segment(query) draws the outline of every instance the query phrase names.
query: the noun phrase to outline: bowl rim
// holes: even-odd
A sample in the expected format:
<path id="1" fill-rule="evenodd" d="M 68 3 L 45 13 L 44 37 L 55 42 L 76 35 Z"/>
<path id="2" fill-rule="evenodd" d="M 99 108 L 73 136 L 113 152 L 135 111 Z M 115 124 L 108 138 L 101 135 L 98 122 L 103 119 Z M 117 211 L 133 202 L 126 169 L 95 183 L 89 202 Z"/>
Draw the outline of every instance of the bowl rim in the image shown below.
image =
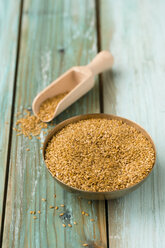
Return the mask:
<path id="1" fill-rule="evenodd" d="M 152 172 L 154 167 L 155 167 L 157 153 L 156 155 L 156 148 L 154 143 L 151 137 L 147 131 L 141 126 L 135 122 L 123 117 L 115 115 L 110 114 L 98 113 L 93 113 L 91 114 L 87 114 L 77 115 L 69 118 L 59 123 L 52 129 L 50 131 L 45 138 L 43 146 L 43 150 L 42 152 L 44 163 L 47 169 L 51 175 L 58 183 L 63 185 L 63 186 L 68 188 L 73 191 L 76 191 L 80 193 L 88 194 L 103 195 L 121 193 L 127 191 L 131 191 L 131 189 L 136 188 L 146 180 Z M 75 123 L 82 120 L 93 119 L 99 119 L 97 118 L 106 119 L 112 119 L 121 120 L 131 126 L 135 128 L 143 134 L 150 142 L 151 143 L 154 150 L 155 156 L 152 168 L 146 177 L 141 180 L 137 183 L 129 187 L 123 189 L 119 189 L 111 191 L 90 191 L 79 189 L 75 187 L 70 186 L 66 184 L 62 181 L 57 178 L 58 177 L 53 176 L 51 172 L 48 168 L 45 161 L 45 153 L 48 142 L 50 141 L 52 137 L 62 129 L 68 125 L 72 123 Z"/>

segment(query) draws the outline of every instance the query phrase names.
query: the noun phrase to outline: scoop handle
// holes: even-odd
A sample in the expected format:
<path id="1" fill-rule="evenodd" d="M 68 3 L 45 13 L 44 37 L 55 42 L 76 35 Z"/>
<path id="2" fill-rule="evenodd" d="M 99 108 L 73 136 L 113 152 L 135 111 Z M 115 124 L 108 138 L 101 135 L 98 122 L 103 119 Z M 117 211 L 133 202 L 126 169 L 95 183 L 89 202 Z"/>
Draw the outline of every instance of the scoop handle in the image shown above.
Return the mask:
<path id="1" fill-rule="evenodd" d="M 106 70 L 111 68 L 113 64 L 114 60 L 113 56 L 112 55 L 109 51 L 101 51 L 101 52 L 97 54 L 93 60 L 87 65 L 88 69 L 89 67 L 95 76 L 96 75 Z"/>

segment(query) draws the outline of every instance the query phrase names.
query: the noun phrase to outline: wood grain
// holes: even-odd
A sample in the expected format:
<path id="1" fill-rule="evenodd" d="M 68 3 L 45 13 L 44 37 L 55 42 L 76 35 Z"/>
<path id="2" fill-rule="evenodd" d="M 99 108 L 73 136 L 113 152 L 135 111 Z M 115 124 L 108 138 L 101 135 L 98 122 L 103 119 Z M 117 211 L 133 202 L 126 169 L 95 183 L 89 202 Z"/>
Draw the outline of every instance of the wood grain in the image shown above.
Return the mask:
<path id="1" fill-rule="evenodd" d="M 101 0 L 101 25 L 102 49 L 110 49 L 115 59 L 115 65 L 112 72 L 104 74 L 103 82 L 104 88 L 104 111 L 107 113 L 117 114 L 137 122 L 143 126 L 152 136 L 157 148 L 157 163 L 153 172 L 144 185 L 134 192 L 121 199 L 108 202 L 109 226 L 109 231 L 110 247 L 115 248 L 137 248 L 142 247 L 146 248 L 165 247 L 165 182 L 164 178 L 165 172 L 164 142 L 165 138 L 165 134 L 164 130 L 165 124 L 165 85 L 164 81 L 165 75 L 165 55 L 164 51 L 165 37 L 165 32 L 164 28 L 165 18 L 164 12 L 165 6 L 165 2 L 161 0 L 155 1 L 150 1 L 146 0 L 142 1 L 123 1 Z"/>
<path id="2" fill-rule="evenodd" d="M 41 143 L 45 138 L 42 132 L 40 141 L 34 138 L 31 141 L 13 132 L 13 136 L 8 189 L 3 247 L 36 247 L 77 248 L 82 247 L 82 243 L 88 243 L 90 247 L 106 247 L 106 237 L 105 202 L 94 201 L 89 205 L 87 200 L 80 199 L 76 196 L 63 190 L 53 179 L 46 169 L 42 158 Z M 15 112 L 23 112 L 23 108 L 31 108 L 32 101 L 36 94 L 53 80 L 74 65 L 81 65 L 85 64 L 91 60 L 97 52 L 96 41 L 95 18 L 95 10 L 94 1 L 74 0 L 69 1 L 65 0 L 61 1 L 25 0 L 23 12 L 23 16 L 21 38 L 21 45 L 16 97 Z M 94 89 L 69 108 L 55 120 L 57 123 L 69 117 L 79 114 L 93 112 L 99 112 L 99 101 L 98 82 Z M 37 218 L 35 221 L 30 214 L 30 210 L 40 210 L 42 214 L 36 214 Z M 66 224 L 72 223 L 72 228 L 62 226 L 62 222 Z M 49 205 L 59 206 L 58 210 L 50 209 Z M 81 215 L 81 211 L 85 211 L 89 213 L 89 217 Z M 90 218 L 95 218 L 95 223 L 90 222 Z M 65 213 L 62 217 L 58 217 L 61 212 Z M 42 197 L 46 199 L 46 202 L 41 201 Z M 60 207 L 60 204 L 65 204 L 64 208 Z M 77 221 L 77 225 L 73 225 L 73 221 Z M 15 116 L 14 124 L 18 118 Z M 30 151 L 25 150 L 30 147 Z"/>
<path id="3" fill-rule="evenodd" d="M 14 81 L 15 66 L 16 58 L 17 42 L 18 30 L 19 8 L 20 1 L 7 0 L 5 1 L 0 1 L 0 58 L 1 56 L 0 63 L 0 121 L 0 156 L 1 160 L 0 165 L 0 227 L 1 225 L 1 219 L 3 200 L 5 183 L 5 179 L 7 160 L 7 156 L 9 141 L 10 124 L 12 104 Z"/>

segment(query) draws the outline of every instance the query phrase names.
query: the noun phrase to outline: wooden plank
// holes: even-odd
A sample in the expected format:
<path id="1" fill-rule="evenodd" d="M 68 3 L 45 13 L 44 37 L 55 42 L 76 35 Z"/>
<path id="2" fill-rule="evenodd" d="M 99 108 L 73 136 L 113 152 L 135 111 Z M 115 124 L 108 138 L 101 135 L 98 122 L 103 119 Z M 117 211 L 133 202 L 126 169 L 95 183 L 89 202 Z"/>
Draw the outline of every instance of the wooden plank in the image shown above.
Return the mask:
<path id="1" fill-rule="evenodd" d="M 5 1 L 0 1 L 0 57 L 1 55 L 0 64 L 0 94 L 1 92 L 0 101 L 0 130 L 1 128 L 0 135 L 0 155 L 1 159 L 0 166 L 0 227 L 1 225 L 1 220 L 4 190 L 6 169 L 9 137 L 10 127 L 10 123 L 12 103 L 13 93 L 14 79 L 15 65 L 16 59 L 17 39 L 18 33 L 19 11 L 19 7 L 20 1 L 7 0 Z"/>
<path id="2" fill-rule="evenodd" d="M 165 87 L 164 81 L 165 75 L 165 55 L 164 51 L 165 37 L 165 32 L 164 28 L 165 18 L 164 12 L 165 6 L 165 2 L 161 0 L 156 1 L 123 1 L 103 0 L 101 3 L 101 22 L 102 48 L 111 50 L 115 58 L 115 65 L 112 72 L 104 74 L 104 100 L 105 112 L 120 115 L 133 120 L 141 124 L 152 136 L 157 148 L 157 163 L 153 173 L 144 185 L 134 192 L 127 196 L 119 200 L 109 201 L 109 231 L 110 247 L 123 248 L 123 247 L 134 248 L 145 247 L 143 248 L 165 247 L 165 182 L 164 178 L 165 170 L 164 146 L 165 134 L 164 130 L 165 122 L 165 103 L 164 99 Z"/>
<path id="3" fill-rule="evenodd" d="M 80 199 L 74 195 L 64 191 L 54 180 L 47 171 L 43 163 L 41 147 L 40 141 L 34 138 L 30 141 L 22 136 L 17 136 L 13 131 L 13 136 L 10 169 L 5 226 L 3 242 L 3 247 L 47 247 L 66 248 L 70 247 L 77 248 L 82 247 L 82 243 L 87 243 L 93 247 L 106 247 L 106 232 L 105 209 L 104 202 L 93 201 L 90 205 L 87 200 Z M 72 66 L 88 63 L 97 52 L 96 41 L 95 18 L 95 8 L 94 1 L 75 0 L 51 1 L 47 2 L 39 0 L 33 1 L 29 0 L 25 0 L 23 15 L 20 56 L 16 98 L 15 113 L 20 111 L 24 108 L 31 107 L 32 101 L 36 94 L 53 80 Z M 98 82 L 94 89 L 69 108 L 55 120 L 59 122 L 71 116 L 91 112 L 99 112 L 99 101 Z M 30 210 L 41 210 L 41 215 L 37 214 L 38 219 L 34 220 L 30 214 Z M 71 228 L 62 226 L 62 223 L 69 223 L 69 220 L 72 224 L 74 220 L 78 223 Z M 49 205 L 59 206 L 59 210 L 49 209 Z M 89 213 L 89 217 L 82 216 L 81 211 L 85 211 Z M 59 218 L 59 213 L 65 211 L 65 216 Z M 63 211 L 59 204 L 66 204 Z M 95 222 L 91 223 L 89 218 L 94 218 Z M 41 142 L 45 137 L 41 133 Z M 46 202 L 41 201 L 42 198 L 46 198 Z M 30 148 L 30 151 L 26 152 L 26 148 Z"/>

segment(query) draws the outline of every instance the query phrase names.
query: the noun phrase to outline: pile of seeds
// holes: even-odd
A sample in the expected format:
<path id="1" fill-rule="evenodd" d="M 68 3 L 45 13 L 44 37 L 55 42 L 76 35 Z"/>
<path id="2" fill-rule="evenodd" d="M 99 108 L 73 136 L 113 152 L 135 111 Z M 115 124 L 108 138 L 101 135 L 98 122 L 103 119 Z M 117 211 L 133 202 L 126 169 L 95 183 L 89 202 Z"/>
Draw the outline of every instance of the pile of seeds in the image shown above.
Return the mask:
<path id="1" fill-rule="evenodd" d="M 63 93 L 51 98 L 49 98 L 41 104 L 38 115 L 39 119 L 46 122 L 47 121 L 49 121 L 53 116 L 56 108 L 58 104 L 68 93 L 69 92 L 64 92 L 66 93 Z"/>
<path id="2" fill-rule="evenodd" d="M 17 120 L 16 125 L 19 127 L 13 129 L 19 133 L 16 135 L 20 135 L 22 134 L 30 139 L 33 137 L 31 136 L 36 136 L 40 134 L 42 129 L 47 128 L 47 124 L 40 121 L 40 119 L 35 116 L 30 114 L 30 112 L 26 110 L 27 114 L 24 117 Z"/>
<path id="3" fill-rule="evenodd" d="M 112 191 L 129 187 L 146 177 L 151 170 L 155 159 L 155 154 L 151 143 L 143 134 L 134 128 L 123 122 L 118 120 L 96 119 L 90 119 L 88 120 L 83 120 L 76 123 L 70 124 L 57 133 L 49 142 L 45 154 L 45 161 L 48 168 L 51 171 L 52 175 L 67 184 L 76 188 L 84 190 L 97 192 Z"/>

